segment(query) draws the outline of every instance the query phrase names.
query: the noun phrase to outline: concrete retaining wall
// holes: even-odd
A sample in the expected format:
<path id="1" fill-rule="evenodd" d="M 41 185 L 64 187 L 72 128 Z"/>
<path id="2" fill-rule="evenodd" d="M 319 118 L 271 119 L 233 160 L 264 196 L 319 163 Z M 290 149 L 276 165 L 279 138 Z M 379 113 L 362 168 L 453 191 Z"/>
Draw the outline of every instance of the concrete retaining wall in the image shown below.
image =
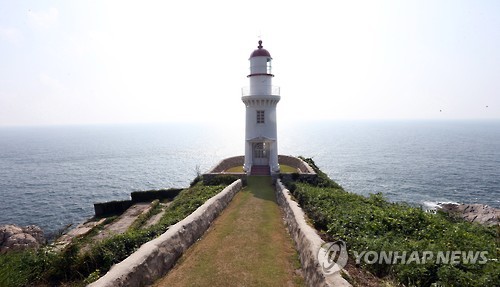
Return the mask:
<path id="1" fill-rule="evenodd" d="M 145 286 L 154 283 L 154 281 L 163 276 L 172 268 L 179 257 L 197 240 L 201 237 L 208 228 L 212 222 L 222 211 L 226 207 L 233 197 L 242 187 L 242 181 L 238 179 L 218 194 L 208 200 L 194 212 L 184 219 L 171 227 L 163 234 L 159 237 L 142 245 L 136 252 L 121 262 L 113 266 L 110 271 L 101 278 L 88 286 L 94 287 L 137 286 Z"/>
<path id="2" fill-rule="evenodd" d="M 280 174 L 280 178 L 286 181 L 295 180 L 299 179 L 307 181 L 311 180 L 317 176 L 317 175 L 312 167 L 301 159 L 296 157 L 283 155 L 279 155 L 278 158 L 280 164 L 288 165 L 289 166 L 295 167 L 300 171 L 297 173 L 284 173 Z"/>
<path id="3" fill-rule="evenodd" d="M 172 188 L 172 189 L 157 190 L 143 191 L 136 191 L 131 193 L 131 200 L 114 201 L 99 203 L 95 203 L 94 206 L 95 216 L 98 217 L 113 215 L 120 215 L 133 205 L 140 202 L 150 202 L 156 199 L 164 199 L 173 200 L 183 189 Z"/>
<path id="4" fill-rule="evenodd" d="M 225 172 L 224 171 L 232 167 L 243 166 L 244 162 L 244 156 L 233 156 L 235 157 L 230 157 L 222 160 L 216 165 L 207 172 L 202 175 L 204 181 L 206 182 L 210 181 L 216 177 L 223 175 L 231 175 L 239 178 L 245 181 L 246 177 L 246 173 L 239 172 L 241 173 Z"/>
<path id="5" fill-rule="evenodd" d="M 120 201 L 113 201 L 101 203 L 95 203 L 94 206 L 95 216 L 97 217 L 121 214 L 126 210 L 133 205 L 133 204 L 132 200 L 124 200 Z"/>
<path id="6" fill-rule="evenodd" d="M 169 189 L 152 190 L 142 191 L 135 191 L 131 193 L 131 198 L 133 203 L 142 202 L 150 202 L 156 199 L 163 200 L 163 199 L 167 199 L 171 202 L 180 192 L 184 190 L 185 189 L 179 188 L 171 188 Z"/>
<path id="7" fill-rule="evenodd" d="M 220 173 L 232 167 L 241 166 L 243 166 L 244 162 L 244 156 L 233 156 L 235 157 L 230 157 L 222 160 L 215 166 L 206 173 Z"/>
<path id="8" fill-rule="evenodd" d="M 278 160 L 279 164 L 282 164 L 298 168 L 300 173 L 309 174 L 315 174 L 314 170 L 305 162 L 299 158 L 291 156 L 285 155 L 278 155 Z M 207 172 L 207 174 L 217 173 L 221 173 L 228 169 L 232 167 L 239 166 L 243 166 L 244 162 L 244 156 L 235 156 L 231 157 L 221 160 L 220 162 Z"/>
<path id="9" fill-rule="evenodd" d="M 279 155 L 278 158 L 279 163 L 298 168 L 300 172 L 300 173 L 311 174 L 316 174 L 312 168 L 305 162 L 299 158 L 291 156 L 283 155 Z"/>
<path id="10" fill-rule="evenodd" d="M 293 201 L 289 193 L 279 179 L 276 184 L 276 194 L 278 203 L 284 212 L 284 219 L 290 234 L 295 243 L 296 249 L 298 250 L 304 276 L 307 286 L 351 286 L 338 272 L 327 276 L 321 271 L 320 265 L 317 259 L 317 254 L 323 243 L 325 243 L 317 234 L 314 228 L 313 228 L 306 223 L 304 213 L 297 203 Z"/>

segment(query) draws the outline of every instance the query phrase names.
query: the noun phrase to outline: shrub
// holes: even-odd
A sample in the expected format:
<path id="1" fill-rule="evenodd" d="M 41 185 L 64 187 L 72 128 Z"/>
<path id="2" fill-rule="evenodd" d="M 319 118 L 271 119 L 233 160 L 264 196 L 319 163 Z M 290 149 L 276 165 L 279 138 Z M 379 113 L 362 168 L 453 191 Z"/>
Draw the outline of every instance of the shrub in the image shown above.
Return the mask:
<path id="1" fill-rule="evenodd" d="M 239 177 L 232 175 L 217 175 L 215 176 L 210 178 L 203 181 L 203 184 L 208 186 L 227 185 L 228 185 L 239 179 Z"/>
<path id="2" fill-rule="evenodd" d="M 390 276 L 407 286 L 429 286 L 436 284 L 447 286 L 493 286 L 500 281 L 500 267 L 498 261 L 498 231 L 493 227 L 487 227 L 453 219 L 442 213 L 427 213 L 420 208 L 398 203 L 392 203 L 386 200 L 381 193 L 366 197 L 346 192 L 322 173 L 311 159 L 303 159 L 315 169 L 320 179 L 315 182 L 289 182 L 285 183 L 318 230 L 325 234 L 325 240 L 331 241 L 340 239 L 346 242 L 350 253 L 365 251 L 408 251 L 430 251 L 434 252 L 451 250 L 472 251 L 487 251 L 490 259 L 486 264 L 438 264 L 433 261 L 422 264 L 387 264 L 383 262 L 363 266 L 379 277 Z"/>

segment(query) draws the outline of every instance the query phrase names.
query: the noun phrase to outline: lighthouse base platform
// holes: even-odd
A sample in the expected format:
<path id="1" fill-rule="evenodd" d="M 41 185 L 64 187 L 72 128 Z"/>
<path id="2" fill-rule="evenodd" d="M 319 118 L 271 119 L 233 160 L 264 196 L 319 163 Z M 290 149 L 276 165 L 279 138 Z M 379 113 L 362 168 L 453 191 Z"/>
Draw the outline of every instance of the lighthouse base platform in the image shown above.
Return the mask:
<path id="1" fill-rule="evenodd" d="M 207 172 L 202 175 L 204 181 L 209 181 L 216 177 L 230 175 L 245 180 L 248 175 L 270 175 L 276 178 L 280 177 L 284 179 L 293 177 L 294 179 L 301 178 L 306 180 L 317 176 L 313 168 L 301 159 L 297 157 L 285 155 L 278 155 L 278 161 L 280 165 L 284 165 L 295 168 L 297 172 L 292 173 L 288 172 L 272 173 L 270 171 L 270 167 L 267 165 L 261 168 L 255 165 L 253 166 L 250 174 L 246 174 L 241 168 L 241 172 L 230 172 L 231 168 L 238 167 L 242 167 L 244 163 L 244 156 L 237 156 L 224 159 L 217 164 Z M 260 174 L 254 174 L 254 172 L 258 173 Z"/>

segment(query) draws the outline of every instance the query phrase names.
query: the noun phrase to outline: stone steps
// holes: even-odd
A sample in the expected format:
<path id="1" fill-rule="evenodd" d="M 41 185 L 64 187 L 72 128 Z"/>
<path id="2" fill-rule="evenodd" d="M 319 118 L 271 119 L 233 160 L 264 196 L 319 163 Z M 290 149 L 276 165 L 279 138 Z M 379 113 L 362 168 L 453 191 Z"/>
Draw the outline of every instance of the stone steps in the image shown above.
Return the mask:
<path id="1" fill-rule="evenodd" d="M 269 176 L 270 174 L 270 167 L 267 165 L 253 165 L 251 171 L 251 175 L 262 176 Z"/>

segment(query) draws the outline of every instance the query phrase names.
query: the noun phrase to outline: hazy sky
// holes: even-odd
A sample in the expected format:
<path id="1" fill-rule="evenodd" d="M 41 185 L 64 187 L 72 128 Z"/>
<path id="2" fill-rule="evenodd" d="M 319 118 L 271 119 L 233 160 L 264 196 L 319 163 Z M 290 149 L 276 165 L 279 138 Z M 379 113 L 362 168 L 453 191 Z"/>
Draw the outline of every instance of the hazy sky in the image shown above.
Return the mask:
<path id="1" fill-rule="evenodd" d="M 281 87 L 281 101 L 278 106 L 278 121 L 294 119 L 475 119 L 500 118 L 500 1 L 421 1 L 153 1 L 14 1 L 0 0 L 0 125 L 20 125 L 188 121 L 244 122 L 244 106 L 241 100 L 241 87 L 248 85 L 248 59 L 260 36 L 273 58 L 274 84 Z"/>

